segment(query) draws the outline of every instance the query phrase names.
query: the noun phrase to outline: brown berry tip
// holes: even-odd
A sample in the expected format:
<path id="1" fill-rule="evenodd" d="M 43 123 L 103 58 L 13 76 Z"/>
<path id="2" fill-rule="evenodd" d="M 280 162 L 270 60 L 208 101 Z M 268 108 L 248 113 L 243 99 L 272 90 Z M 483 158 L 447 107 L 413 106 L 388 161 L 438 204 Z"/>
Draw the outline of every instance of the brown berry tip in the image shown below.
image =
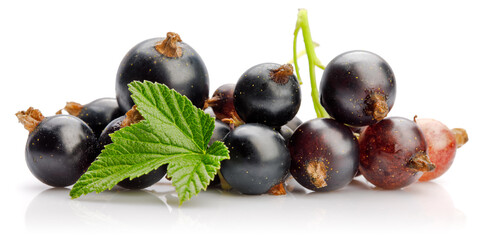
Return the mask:
<path id="1" fill-rule="evenodd" d="M 310 161 L 307 165 L 307 166 L 306 170 L 309 175 L 311 183 L 317 188 L 322 188 L 327 186 L 327 183 L 325 179 L 327 178 L 327 169 L 325 165 L 322 161 Z"/>
<path id="2" fill-rule="evenodd" d="M 452 130 L 453 134 L 454 134 L 456 139 L 457 147 L 458 148 L 462 147 L 465 143 L 467 143 L 469 139 L 466 130 L 462 128 L 455 128 L 453 129 Z"/>
<path id="3" fill-rule="evenodd" d="M 221 119 L 221 121 L 229 125 L 230 129 L 232 130 L 241 125 L 245 124 L 245 123 L 238 115 L 236 111 L 233 111 L 228 114 L 232 117 L 228 118 L 225 118 Z"/>
<path id="4" fill-rule="evenodd" d="M 64 110 L 68 112 L 70 115 L 75 116 L 79 116 L 84 106 L 78 103 L 74 102 L 67 102 L 65 107 Z M 61 113 L 60 110 L 59 112 Z"/>
<path id="5" fill-rule="evenodd" d="M 121 124 L 121 128 L 129 126 L 132 124 L 137 123 L 145 119 L 142 116 L 138 110 L 137 109 L 135 104 L 125 115 L 125 119 L 123 120 Z"/>
<path id="6" fill-rule="evenodd" d="M 275 185 L 268 190 L 268 192 L 269 194 L 278 196 L 281 195 L 286 195 L 286 191 L 285 186 L 283 182 L 280 183 Z"/>
<path id="7" fill-rule="evenodd" d="M 213 97 L 206 100 L 205 101 L 203 108 L 204 109 L 208 108 L 209 107 L 213 107 L 211 108 L 218 106 L 220 102 L 221 100 L 222 102 L 222 97 L 218 95 L 217 96 L 213 96 Z"/>
<path id="8" fill-rule="evenodd" d="M 45 117 L 42 114 L 38 109 L 35 109 L 31 107 L 30 107 L 25 111 L 20 111 L 15 114 L 21 124 L 23 124 L 24 128 L 30 132 L 28 133 L 31 133 Z"/>
<path id="9" fill-rule="evenodd" d="M 177 33 L 172 32 L 168 32 L 166 37 L 167 38 L 162 41 L 157 43 L 155 47 L 156 50 L 161 54 L 165 56 L 170 58 L 174 58 L 181 57 L 183 53 L 181 48 L 178 43 L 178 42 L 182 42 L 181 38 L 180 37 Z"/>
<path id="10" fill-rule="evenodd" d="M 375 120 L 379 121 L 383 119 L 388 115 L 389 109 L 384 95 L 380 93 L 376 92 L 372 93 L 366 100 L 367 108 L 365 111 L 367 114 L 372 116 Z"/>
<path id="11" fill-rule="evenodd" d="M 418 153 L 414 154 L 406 165 L 408 167 L 416 171 L 426 172 L 430 172 L 434 170 L 436 166 L 429 159 L 428 155 L 424 152 L 416 152 Z"/>
<path id="12" fill-rule="evenodd" d="M 285 65 L 281 65 L 279 68 L 271 70 L 270 73 L 271 79 L 275 82 L 279 84 L 284 84 L 288 83 L 289 79 L 289 77 L 293 75 L 293 66 L 290 64 L 283 64 Z"/>

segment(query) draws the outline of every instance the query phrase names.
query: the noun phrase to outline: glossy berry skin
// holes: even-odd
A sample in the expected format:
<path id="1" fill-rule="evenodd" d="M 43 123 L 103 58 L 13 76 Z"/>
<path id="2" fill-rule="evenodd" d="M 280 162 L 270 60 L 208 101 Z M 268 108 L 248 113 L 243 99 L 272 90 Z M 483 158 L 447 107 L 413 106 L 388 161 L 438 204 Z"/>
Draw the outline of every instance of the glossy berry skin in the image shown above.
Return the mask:
<path id="1" fill-rule="evenodd" d="M 224 137 L 230 132 L 230 129 L 229 125 L 217 119 L 215 119 L 215 126 L 213 132 L 213 133 L 208 144 L 210 146 L 216 141 L 223 141 Z M 220 184 L 220 180 L 217 174 L 214 178 L 210 183 L 209 187 L 219 186 Z"/>
<path id="2" fill-rule="evenodd" d="M 267 193 L 270 188 L 279 183 L 286 177 L 290 164 L 290 156 L 283 139 L 279 133 L 264 125 L 252 123 L 254 124 L 245 124 L 238 127 L 232 131 L 223 139 L 230 152 L 230 159 L 221 162 L 221 172 L 224 178 L 231 187 L 244 194 L 252 194 L 254 195 Z"/>
<path id="3" fill-rule="evenodd" d="M 101 134 L 98 139 L 97 144 L 99 151 L 98 150 L 99 154 L 105 146 L 112 143 L 112 141 L 109 135 L 117 131 L 117 130 L 121 129 L 121 125 L 125 118 L 125 116 L 120 116 L 109 123 L 103 130 Z"/>
<path id="4" fill-rule="evenodd" d="M 348 127 L 332 119 L 322 118 L 318 118 L 305 122 L 296 129 L 289 142 L 288 146 L 292 160 L 290 171 L 295 180 L 304 187 L 311 190 L 324 192 L 331 191 L 342 188 L 351 182 L 357 171 L 359 164 L 359 146 L 357 140 Z"/>
<path id="5" fill-rule="evenodd" d="M 361 134 L 359 139 L 360 147 L 360 170 L 363 176 L 371 183 L 378 187 L 385 189 L 399 189 L 407 186 L 417 181 L 423 175 L 423 171 L 431 171 L 433 167 L 428 161 L 426 153 L 427 148 L 424 135 L 415 122 L 405 118 L 397 117 L 390 117 L 366 128 Z M 422 155 L 423 162 L 418 163 Z"/>
<path id="6" fill-rule="evenodd" d="M 165 38 L 152 38 L 144 41 L 138 44 L 128 52 L 121 62 L 117 73 L 116 82 L 116 94 L 117 100 L 121 109 L 126 112 L 134 105 L 127 85 L 134 80 L 141 81 L 146 80 L 161 83 L 189 98 L 195 107 L 202 108 L 209 94 L 209 80 L 206 66 L 197 52 L 187 44 L 181 41 L 176 43 L 182 50 L 182 57 L 167 57 L 156 50 L 155 46 L 163 41 Z"/>
<path id="7" fill-rule="evenodd" d="M 99 136 L 107 125 L 113 120 L 125 114 L 121 111 L 115 98 L 100 98 L 82 106 L 79 112 L 76 116 L 85 122 L 91 127 L 94 132 L 96 136 Z"/>
<path id="8" fill-rule="evenodd" d="M 292 73 L 284 76 L 283 81 L 276 81 L 274 75 L 274 71 L 286 66 L 274 63 L 264 63 L 252 67 L 243 73 L 236 85 L 234 93 L 234 104 L 236 112 L 243 121 L 247 123 L 259 123 L 274 127 L 278 127 L 283 125 L 294 118 L 299 109 L 301 101 L 301 97 L 300 86 L 297 79 Z"/>
<path id="9" fill-rule="evenodd" d="M 427 172 L 423 174 L 419 181 L 428 181 L 439 177 L 445 173 L 451 166 L 454 160 L 456 154 L 457 148 L 457 142 L 454 133 L 447 126 L 440 122 L 436 120 L 432 119 L 417 119 L 417 125 L 419 126 L 423 133 L 428 146 L 428 155 L 430 159 L 435 165 L 435 170 L 431 172 Z"/>
<path id="10" fill-rule="evenodd" d="M 210 147 L 215 141 L 223 141 L 224 137 L 230 132 L 230 128 L 229 125 L 217 119 L 215 121 L 215 125 L 212 136 L 211 137 L 209 143 Z"/>
<path id="11" fill-rule="evenodd" d="M 386 61 L 379 56 L 373 53 L 365 51 L 351 51 L 342 54 L 334 58 L 326 67 L 323 74 L 320 85 L 320 93 L 321 103 L 329 115 L 338 121 L 353 126 L 362 126 L 374 124 L 384 118 L 393 106 L 396 95 L 396 84 L 395 77 L 391 68 Z"/>
<path id="12" fill-rule="evenodd" d="M 164 177 L 167 172 L 167 165 L 163 165 L 157 169 L 150 172 L 142 176 L 132 179 L 133 180 L 126 179 L 118 183 L 119 186 L 129 189 L 142 189 L 150 186 L 156 183 Z M 111 139 L 109 135 L 116 131 L 121 129 L 121 125 L 126 116 L 122 116 L 117 118 L 108 124 L 102 133 L 98 140 L 99 149 L 101 150 L 104 149 L 104 146 L 112 143 Z"/>
<path id="13" fill-rule="evenodd" d="M 234 105 L 234 97 L 233 97 L 236 84 L 224 84 L 216 89 L 211 98 L 207 100 L 208 105 L 212 108 L 216 116 L 216 118 L 220 120 L 228 118 L 232 118 L 237 115 Z"/>
<path id="14" fill-rule="evenodd" d="M 94 160 L 96 156 L 94 147 L 96 144 L 96 138 L 90 127 L 84 122 L 78 118 L 70 115 L 55 115 L 57 116 L 48 117 L 41 121 L 35 129 L 29 135 L 26 146 L 25 151 L 26 162 L 28 167 L 35 177 L 45 184 L 55 187 L 64 187 L 74 184 L 87 169 Z"/>
<path id="15" fill-rule="evenodd" d="M 206 114 L 207 114 L 214 118 L 216 118 L 216 116 L 212 108 L 210 107 L 207 108 L 203 110 Z"/>

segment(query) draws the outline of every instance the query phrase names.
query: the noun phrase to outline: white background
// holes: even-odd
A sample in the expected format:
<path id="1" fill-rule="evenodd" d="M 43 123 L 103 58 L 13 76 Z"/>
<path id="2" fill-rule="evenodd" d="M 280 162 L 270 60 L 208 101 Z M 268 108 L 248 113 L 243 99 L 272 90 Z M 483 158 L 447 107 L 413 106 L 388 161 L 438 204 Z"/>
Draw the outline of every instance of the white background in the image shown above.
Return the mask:
<path id="1" fill-rule="evenodd" d="M 2 116 L 0 194 L 1 238 L 28 235 L 37 239 L 67 238 L 90 239 L 109 237 L 121 238 L 148 235 L 164 239 L 175 235 L 234 239 L 258 237 L 262 235 L 300 237 L 311 235 L 327 238 L 335 236 L 347 238 L 410 237 L 416 238 L 489 236 L 490 196 L 488 172 L 490 168 L 489 141 L 491 60 L 490 7 L 482 1 L 347 1 L 248 1 L 13 1 L 0 3 L 0 64 Z M 52 115 L 68 101 L 87 103 L 99 97 L 114 97 L 114 85 L 117 68 L 125 53 L 134 45 L 148 38 L 163 36 L 170 30 L 179 33 L 183 40 L 198 51 L 208 67 L 211 92 L 223 83 L 234 83 L 247 68 L 262 62 L 284 63 L 292 58 L 293 33 L 298 8 L 308 8 L 313 39 L 322 45 L 315 51 L 325 65 L 336 55 L 349 50 L 362 49 L 377 53 L 389 62 L 397 78 L 397 100 L 389 116 L 436 118 L 449 126 L 466 128 L 470 137 L 468 144 L 459 150 L 453 166 L 444 176 L 430 183 L 415 184 L 401 190 L 385 191 L 372 189 L 363 178 L 358 178 L 347 187 L 335 192 L 308 194 L 298 189 L 283 196 L 246 196 L 214 190 L 203 192 L 178 208 L 175 192 L 168 182 L 162 182 L 145 191 L 125 191 L 121 189 L 70 200 L 67 189 L 51 189 L 33 177 L 25 164 L 24 149 L 27 133 L 15 118 L 14 113 L 32 106 L 38 108 L 47 116 Z M 310 96 L 306 58 L 300 59 L 303 81 L 303 102 L 298 116 L 304 121 L 315 117 Z M 319 81 L 322 71 L 318 69 L 317 76 Z M 303 49 L 301 37 L 298 49 Z"/>

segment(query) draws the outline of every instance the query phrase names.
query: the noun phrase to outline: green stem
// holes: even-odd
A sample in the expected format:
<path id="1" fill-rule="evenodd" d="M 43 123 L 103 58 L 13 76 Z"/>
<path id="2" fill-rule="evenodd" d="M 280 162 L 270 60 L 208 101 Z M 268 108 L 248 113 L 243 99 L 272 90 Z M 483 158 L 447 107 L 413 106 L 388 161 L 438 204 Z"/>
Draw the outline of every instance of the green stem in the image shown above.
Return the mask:
<path id="1" fill-rule="evenodd" d="M 298 33 L 300 29 L 300 28 L 298 25 L 298 19 L 297 21 L 297 25 L 294 32 L 294 38 L 293 55 L 293 61 L 295 68 L 296 74 L 300 85 L 303 84 L 303 83 L 300 76 L 299 71 L 298 63 L 297 58 L 297 47 L 296 49 L 297 43 Z"/>
<path id="2" fill-rule="evenodd" d="M 301 82 L 299 73 L 299 69 L 297 59 L 296 47 L 298 34 L 301 28 L 302 32 L 306 51 L 308 59 L 309 66 L 310 80 L 312 92 L 311 93 L 315 111 L 318 118 L 328 118 L 329 116 L 321 104 L 316 82 L 315 69 L 316 66 L 324 70 L 324 67 L 320 61 L 317 57 L 314 50 L 315 46 L 314 42 L 312 40 L 309 24 L 308 25 L 307 11 L 304 9 L 299 9 L 298 16 L 294 33 L 294 64 L 296 69 L 296 73 L 299 80 Z"/>
<path id="3" fill-rule="evenodd" d="M 319 59 L 316 57 L 315 61 L 315 65 L 320 68 L 320 69 L 325 70 L 325 66 L 321 63 Z"/>
<path id="4" fill-rule="evenodd" d="M 306 55 L 306 50 L 303 50 L 297 53 L 297 59 L 305 55 Z M 317 66 L 322 69 L 324 69 L 324 66 L 319 62 L 317 63 L 316 61 L 316 63 Z M 295 60 L 293 58 L 291 59 L 286 63 L 288 63 L 293 64 Z M 314 47 L 319 47 L 319 44 L 315 42 L 314 43 Z M 317 65 L 317 64 L 321 64 L 319 65 Z"/>

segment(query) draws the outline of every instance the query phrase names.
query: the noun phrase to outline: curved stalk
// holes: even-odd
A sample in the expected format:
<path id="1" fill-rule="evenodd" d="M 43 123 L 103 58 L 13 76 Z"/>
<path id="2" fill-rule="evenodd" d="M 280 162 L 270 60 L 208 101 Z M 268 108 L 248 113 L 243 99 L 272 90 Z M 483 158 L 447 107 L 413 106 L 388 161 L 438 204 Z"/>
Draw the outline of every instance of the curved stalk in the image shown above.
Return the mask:
<path id="1" fill-rule="evenodd" d="M 315 111 L 318 118 L 325 118 L 330 117 L 321 104 L 316 82 L 315 69 L 316 66 L 324 70 L 324 67 L 319 60 L 316 55 L 314 50 L 315 46 L 311 36 L 309 24 L 308 25 L 307 11 L 304 9 L 299 9 L 298 16 L 294 33 L 294 55 L 294 63 L 296 71 L 297 77 L 301 83 L 299 72 L 299 69 L 297 60 L 297 56 L 296 47 L 298 34 L 301 29 L 305 45 L 306 53 L 308 58 L 309 68 L 310 81 L 312 90 L 311 94 L 314 106 Z"/>
<path id="2" fill-rule="evenodd" d="M 306 55 L 306 51 L 305 49 L 297 53 L 297 59 L 302 56 Z M 324 66 L 319 62 L 321 61 L 317 62 L 316 61 L 316 66 L 317 66 L 322 69 L 324 69 Z M 293 64 L 295 60 L 293 58 L 291 59 L 286 63 L 288 63 Z M 319 44 L 315 42 L 314 43 L 314 47 L 319 47 Z"/>

